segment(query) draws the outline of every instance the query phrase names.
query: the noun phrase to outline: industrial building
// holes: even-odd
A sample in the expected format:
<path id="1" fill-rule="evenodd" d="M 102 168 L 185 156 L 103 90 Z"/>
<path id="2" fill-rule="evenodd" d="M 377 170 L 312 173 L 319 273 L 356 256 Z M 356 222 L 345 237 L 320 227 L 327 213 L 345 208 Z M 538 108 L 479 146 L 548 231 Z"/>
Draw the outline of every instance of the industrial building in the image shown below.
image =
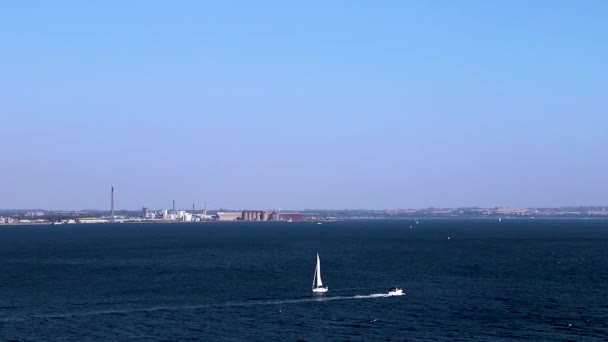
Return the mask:
<path id="1" fill-rule="evenodd" d="M 269 219 L 268 214 L 268 212 L 259 210 L 244 210 L 241 215 L 241 219 L 245 221 L 265 221 Z"/>
<path id="2" fill-rule="evenodd" d="M 217 212 L 213 219 L 220 221 L 279 221 L 279 213 L 275 211 L 271 212 L 263 210 L 244 210 L 241 212 Z"/>
<path id="3" fill-rule="evenodd" d="M 304 219 L 303 218 L 301 213 L 291 212 L 281 212 L 280 215 L 280 220 L 287 221 L 301 221 Z"/>
<path id="4" fill-rule="evenodd" d="M 241 220 L 246 221 L 279 221 L 279 213 L 275 211 L 271 212 L 266 211 L 262 210 L 244 210 L 241 216 Z"/>
<path id="5" fill-rule="evenodd" d="M 215 216 L 215 219 L 219 221 L 231 221 L 240 220 L 242 216 L 242 212 L 217 212 Z"/>

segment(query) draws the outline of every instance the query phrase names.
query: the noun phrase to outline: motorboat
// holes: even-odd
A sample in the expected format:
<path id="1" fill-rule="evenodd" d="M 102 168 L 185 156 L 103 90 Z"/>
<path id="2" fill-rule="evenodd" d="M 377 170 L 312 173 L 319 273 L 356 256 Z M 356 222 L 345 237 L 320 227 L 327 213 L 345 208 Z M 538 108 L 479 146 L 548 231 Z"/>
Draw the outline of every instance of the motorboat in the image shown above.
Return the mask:
<path id="1" fill-rule="evenodd" d="M 398 288 L 394 287 L 390 289 L 388 293 L 389 296 L 400 296 L 404 294 L 403 289 Z"/>

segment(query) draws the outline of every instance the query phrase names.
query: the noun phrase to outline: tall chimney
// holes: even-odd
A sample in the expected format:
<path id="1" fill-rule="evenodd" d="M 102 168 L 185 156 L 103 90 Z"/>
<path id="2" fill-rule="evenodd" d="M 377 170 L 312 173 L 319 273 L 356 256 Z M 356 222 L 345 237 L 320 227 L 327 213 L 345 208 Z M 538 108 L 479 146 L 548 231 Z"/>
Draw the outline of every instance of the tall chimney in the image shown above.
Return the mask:
<path id="1" fill-rule="evenodd" d="M 111 187 L 111 222 L 114 222 L 114 187 Z"/>
<path id="2" fill-rule="evenodd" d="M 173 212 L 175 212 L 175 200 L 173 200 Z"/>

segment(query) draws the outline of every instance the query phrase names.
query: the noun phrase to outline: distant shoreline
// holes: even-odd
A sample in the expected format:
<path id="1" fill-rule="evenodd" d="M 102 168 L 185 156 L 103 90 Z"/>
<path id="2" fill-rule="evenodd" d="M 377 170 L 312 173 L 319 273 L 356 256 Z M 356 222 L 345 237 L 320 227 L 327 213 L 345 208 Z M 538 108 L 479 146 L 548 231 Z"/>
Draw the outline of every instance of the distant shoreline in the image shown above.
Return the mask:
<path id="1" fill-rule="evenodd" d="M 114 222 L 78 223 L 67 223 L 57 224 L 45 222 L 43 223 L 32 222 L 22 223 L 18 222 L 8 223 L 0 223 L 0 227 L 31 226 L 92 226 L 115 225 L 135 225 L 139 224 L 143 225 L 166 224 L 199 225 L 232 223 L 253 224 L 263 224 L 267 223 L 272 224 L 309 224 L 354 221 L 420 221 L 436 221 L 440 220 L 447 221 L 451 220 L 492 221 L 498 221 L 497 217 L 425 217 L 417 219 L 413 218 L 349 218 L 326 220 L 304 220 L 288 222 L 289 221 L 251 221 L 235 220 L 225 221 L 215 220 L 200 222 L 189 222 L 162 220 L 160 221 L 134 221 Z M 535 218 L 529 217 L 502 218 L 501 223 L 507 223 L 510 221 L 528 221 L 551 220 L 604 220 L 608 221 L 608 217 L 599 217 L 595 216 L 589 217 L 552 217 L 548 216 Z"/>

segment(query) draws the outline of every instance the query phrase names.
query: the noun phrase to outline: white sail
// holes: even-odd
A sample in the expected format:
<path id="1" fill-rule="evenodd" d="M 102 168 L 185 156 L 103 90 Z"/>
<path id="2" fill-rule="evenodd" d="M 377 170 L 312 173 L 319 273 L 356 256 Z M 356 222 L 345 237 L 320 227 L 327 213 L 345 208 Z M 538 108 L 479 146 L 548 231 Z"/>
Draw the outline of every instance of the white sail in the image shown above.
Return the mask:
<path id="1" fill-rule="evenodd" d="M 315 271 L 313 276 L 313 280 L 312 287 L 314 290 L 316 287 L 315 283 L 316 285 L 317 271 L 317 267 L 315 267 Z"/>
<path id="2" fill-rule="evenodd" d="M 323 285 L 321 278 L 320 259 L 318 253 L 317 255 L 317 261 L 315 273 L 316 279 L 316 287 L 322 287 Z"/>
<path id="3" fill-rule="evenodd" d="M 312 292 L 317 294 L 322 293 L 326 293 L 328 290 L 328 288 L 323 286 L 323 284 L 321 278 L 320 259 L 318 253 L 317 255 L 317 261 L 313 278 Z"/>

